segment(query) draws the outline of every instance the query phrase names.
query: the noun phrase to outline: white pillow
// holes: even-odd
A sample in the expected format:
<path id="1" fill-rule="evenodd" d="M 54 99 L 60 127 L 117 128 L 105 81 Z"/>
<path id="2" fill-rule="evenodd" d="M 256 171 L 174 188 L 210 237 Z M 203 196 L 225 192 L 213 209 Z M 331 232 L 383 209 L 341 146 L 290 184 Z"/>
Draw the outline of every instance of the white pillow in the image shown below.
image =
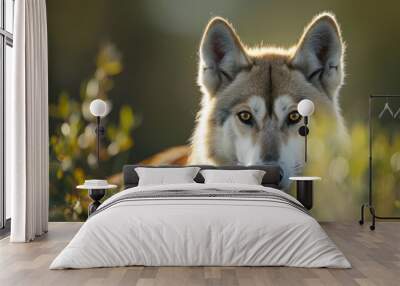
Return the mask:
<path id="1" fill-rule="evenodd" d="M 138 185 L 141 186 L 154 185 L 177 184 L 191 183 L 195 183 L 194 179 L 198 173 L 200 169 L 199 167 L 166 168 L 154 168 L 138 167 L 134 169 L 137 172 L 139 179 Z"/>
<path id="2" fill-rule="evenodd" d="M 211 183 L 243 184 L 254 185 L 261 185 L 264 176 L 266 172 L 261 170 L 223 170 L 207 169 L 200 172 L 204 178 L 206 184 Z"/>

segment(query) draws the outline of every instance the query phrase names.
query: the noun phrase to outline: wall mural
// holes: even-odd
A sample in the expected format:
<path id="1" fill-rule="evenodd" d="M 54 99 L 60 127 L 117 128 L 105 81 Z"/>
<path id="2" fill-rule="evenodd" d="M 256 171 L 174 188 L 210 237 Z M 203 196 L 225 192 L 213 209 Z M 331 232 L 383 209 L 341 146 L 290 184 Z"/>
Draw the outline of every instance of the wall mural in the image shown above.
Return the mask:
<path id="1" fill-rule="evenodd" d="M 393 57 L 400 49 L 400 43 L 394 43 L 390 34 L 400 32 L 399 20 L 393 8 L 365 4 L 362 16 L 346 1 L 315 2 L 304 9 L 288 9 L 289 1 L 255 1 L 252 8 L 240 1 L 205 1 L 189 3 L 177 1 L 123 1 L 117 6 L 110 1 L 76 1 L 48 2 L 50 101 L 50 220 L 80 221 L 86 219 L 89 200 L 85 191 L 79 191 L 74 188 L 89 178 L 102 178 L 121 186 L 123 164 L 193 164 L 240 165 L 278 164 L 282 171 L 282 188 L 291 193 L 295 193 L 288 177 L 303 174 L 323 177 L 316 185 L 313 214 L 320 220 L 357 220 L 360 206 L 368 197 L 368 95 L 374 92 L 400 92 L 399 81 L 388 71 L 397 69 L 400 57 Z M 387 136 L 383 133 L 374 139 L 373 146 L 382 151 L 376 155 L 380 172 L 374 178 L 376 206 L 382 215 L 400 215 L 399 136 Z M 96 121 L 89 111 L 89 103 L 96 98 L 106 100 L 108 108 L 107 116 L 101 119 L 106 131 L 101 143 L 99 162 L 96 156 Z M 309 118 L 308 161 L 304 161 L 304 137 L 298 134 L 304 120 L 297 110 L 297 103 L 303 99 L 311 99 L 315 106 L 315 113 Z M 372 14 L 377 21 L 385 21 L 384 32 L 368 20 Z M 328 8 L 333 14 L 320 14 Z M 384 123 L 380 128 L 385 131 Z"/>

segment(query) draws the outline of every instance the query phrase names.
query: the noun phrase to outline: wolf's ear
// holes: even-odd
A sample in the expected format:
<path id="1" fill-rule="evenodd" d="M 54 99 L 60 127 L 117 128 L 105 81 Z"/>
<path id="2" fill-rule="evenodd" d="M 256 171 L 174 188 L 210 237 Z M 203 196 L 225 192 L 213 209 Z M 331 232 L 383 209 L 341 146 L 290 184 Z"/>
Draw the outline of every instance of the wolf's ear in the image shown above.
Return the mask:
<path id="1" fill-rule="evenodd" d="M 343 65 L 343 61 L 344 45 L 342 41 L 340 29 L 333 14 L 325 13 L 316 17 L 305 30 L 300 40 L 292 60 L 292 65 L 301 70 L 309 81 L 324 91 L 330 96 L 334 96 L 337 92 L 338 88 L 342 85 L 344 76 Z"/>
<path id="2" fill-rule="evenodd" d="M 199 54 L 200 54 L 199 72 L 198 83 L 203 87 L 205 87 L 210 94 L 214 94 L 218 89 L 232 81 L 241 69 L 250 67 L 250 62 L 238 37 L 229 23 L 222 18 L 217 17 L 210 21 L 205 31 L 201 42 Z"/>

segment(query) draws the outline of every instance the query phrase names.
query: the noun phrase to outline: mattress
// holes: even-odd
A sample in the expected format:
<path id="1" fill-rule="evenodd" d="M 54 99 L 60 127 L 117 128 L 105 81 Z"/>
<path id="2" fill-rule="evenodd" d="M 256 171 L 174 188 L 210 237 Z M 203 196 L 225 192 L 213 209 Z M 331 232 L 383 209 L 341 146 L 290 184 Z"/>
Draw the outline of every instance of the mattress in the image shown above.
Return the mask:
<path id="1" fill-rule="evenodd" d="M 350 263 L 317 222 L 298 201 L 291 196 L 277 189 L 262 186 L 231 184 L 185 184 L 148 186 L 129 188 L 107 199 L 99 208 L 83 225 L 75 236 L 50 265 L 50 269 L 109 267 L 140 265 L 149 266 L 277 266 L 351 268 Z"/>

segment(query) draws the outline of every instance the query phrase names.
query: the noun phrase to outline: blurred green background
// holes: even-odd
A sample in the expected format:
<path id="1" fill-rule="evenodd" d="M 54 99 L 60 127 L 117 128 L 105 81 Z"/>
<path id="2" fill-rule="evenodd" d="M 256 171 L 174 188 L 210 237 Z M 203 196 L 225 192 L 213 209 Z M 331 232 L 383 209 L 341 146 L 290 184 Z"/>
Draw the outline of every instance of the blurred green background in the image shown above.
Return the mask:
<path id="1" fill-rule="evenodd" d="M 331 163 L 341 170 L 345 164 L 349 170 L 335 185 L 329 179 L 319 185 L 326 195 L 318 194 L 317 202 L 322 204 L 335 199 L 337 203 L 328 208 L 317 208 L 313 210 L 316 216 L 324 220 L 339 219 L 352 219 L 357 216 L 359 203 L 366 198 L 367 170 L 367 133 L 366 124 L 369 93 L 386 94 L 400 93 L 400 84 L 397 71 L 400 64 L 400 34 L 399 1 L 277 1 L 242 1 L 236 0 L 210 1 L 188 1 L 146 0 L 138 1 L 84 0 L 47 1 L 49 44 L 49 97 L 50 111 L 51 161 L 50 220 L 85 220 L 88 200 L 85 193 L 77 193 L 73 188 L 86 178 L 105 177 L 120 172 L 123 164 L 138 162 L 168 147 L 186 144 L 192 131 L 200 97 L 200 93 L 196 83 L 198 45 L 204 28 L 210 18 L 214 16 L 224 16 L 232 22 L 243 42 L 251 46 L 261 43 L 288 47 L 296 43 L 306 25 L 313 16 L 323 11 L 330 11 L 335 13 L 340 24 L 347 47 L 346 54 L 346 83 L 341 92 L 340 102 L 352 136 L 354 151 L 338 158 L 335 152 L 328 161 L 320 160 L 311 167 L 315 174 L 332 177 Z M 87 114 L 87 104 L 96 96 L 110 101 L 112 109 L 104 121 L 108 130 L 103 147 L 101 168 L 97 168 L 94 157 L 93 118 Z M 380 208 L 387 214 L 397 214 L 400 207 L 396 191 L 398 171 L 390 167 L 390 157 L 396 150 L 397 139 L 390 140 L 383 135 L 387 152 L 383 158 L 390 168 L 384 174 L 395 178 L 394 183 L 380 190 Z"/>

